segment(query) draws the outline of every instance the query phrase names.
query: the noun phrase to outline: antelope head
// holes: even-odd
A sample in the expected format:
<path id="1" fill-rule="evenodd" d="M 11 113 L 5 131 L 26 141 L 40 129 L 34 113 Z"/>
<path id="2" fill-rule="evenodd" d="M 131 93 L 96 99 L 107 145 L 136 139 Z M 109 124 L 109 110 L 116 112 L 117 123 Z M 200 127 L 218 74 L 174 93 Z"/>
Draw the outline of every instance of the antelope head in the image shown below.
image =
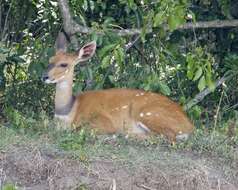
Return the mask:
<path id="1" fill-rule="evenodd" d="M 54 56 L 50 58 L 48 67 L 45 73 L 43 74 L 42 79 L 45 83 L 56 83 L 60 82 L 68 77 L 72 77 L 73 75 L 74 70 L 74 66 L 79 63 L 83 62 L 91 58 L 95 52 L 96 48 L 96 43 L 97 42 L 93 41 L 83 46 L 80 50 L 75 53 L 68 53 L 66 52 L 67 48 L 67 40 L 64 34 L 60 32 L 57 38 L 55 46 L 56 48 L 56 52 Z"/>

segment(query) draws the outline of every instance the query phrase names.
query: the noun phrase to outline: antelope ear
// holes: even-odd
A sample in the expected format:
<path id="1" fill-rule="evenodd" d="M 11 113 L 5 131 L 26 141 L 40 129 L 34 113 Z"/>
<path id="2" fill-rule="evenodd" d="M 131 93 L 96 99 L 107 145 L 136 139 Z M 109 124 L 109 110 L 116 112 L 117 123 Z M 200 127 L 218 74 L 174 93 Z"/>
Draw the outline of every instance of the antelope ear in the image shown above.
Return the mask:
<path id="1" fill-rule="evenodd" d="M 78 55 L 79 62 L 81 62 L 85 61 L 89 59 L 94 55 L 96 48 L 96 42 L 94 41 L 91 42 L 85 45 L 79 50 Z"/>
<path id="2" fill-rule="evenodd" d="M 61 51 L 66 52 L 67 48 L 67 40 L 65 34 L 62 32 L 61 31 L 58 35 L 58 36 L 55 43 L 55 47 L 56 51 Z"/>

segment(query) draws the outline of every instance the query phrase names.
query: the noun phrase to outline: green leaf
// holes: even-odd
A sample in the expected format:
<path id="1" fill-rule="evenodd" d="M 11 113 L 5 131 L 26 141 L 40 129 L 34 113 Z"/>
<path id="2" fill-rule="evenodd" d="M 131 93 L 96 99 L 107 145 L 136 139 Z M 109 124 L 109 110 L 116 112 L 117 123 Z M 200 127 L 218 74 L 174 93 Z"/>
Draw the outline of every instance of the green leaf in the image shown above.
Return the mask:
<path id="1" fill-rule="evenodd" d="M 160 81 L 159 86 L 161 93 L 163 93 L 163 94 L 168 96 L 169 95 L 171 94 L 171 91 L 168 85 L 163 82 L 161 82 Z"/>
<path id="2" fill-rule="evenodd" d="M 191 71 L 193 70 L 188 70 L 187 72 L 187 76 L 189 80 L 193 80 L 192 79 L 194 75 L 195 74 Z"/>
<path id="3" fill-rule="evenodd" d="M 105 57 L 106 54 L 109 54 L 110 51 L 110 54 L 115 47 L 116 46 L 118 45 L 116 44 L 110 44 L 106 46 L 105 46 L 100 50 L 99 54 L 100 58 Z"/>
<path id="4" fill-rule="evenodd" d="M 177 28 L 177 27 L 185 22 L 185 18 L 184 17 L 185 11 L 183 7 L 182 6 L 178 6 L 174 11 L 175 12 L 172 12 L 168 18 L 168 21 L 169 29 L 172 31 Z"/>
<path id="5" fill-rule="evenodd" d="M 86 67 L 88 76 L 89 79 L 93 79 L 93 72 L 91 68 L 90 67 Z"/>
<path id="6" fill-rule="evenodd" d="M 122 48 L 119 48 L 115 50 L 114 52 L 115 60 L 119 63 L 117 64 L 122 65 L 124 62 L 124 52 Z"/>
<path id="7" fill-rule="evenodd" d="M 17 63 L 24 63 L 24 61 L 26 61 L 17 55 L 13 56 L 8 58 L 9 60 L 14 62 Z"/>
<path id="8" fill-rule="evenodd" d="M 130 8 L 135 10 L 137 7 L 134 1 L 135 0 L 128 0 L 128 4 Z"/>
<path id="9" fill-rule="evenodd" d="M 103 68 L 107 68 L 110 64 L 111 56 L 108 55 L 106 56 L 102 59 L 102 62 L 101 67 Z"/>
<path id="10" fill-rule="evenodd" d="M 196 72 L 194 77 L 193 80 L 194 81 L 198 80 L 201 76 L 203 72 L 202 69 L 202 67 L 199 67 Z"/>
<path id="11" fill-rule="evenodd" d="M 209 89 L 212 91 L 214 91 L 216 87 L 215 88 L 215 84 L 211 79 L 207 84 Z"/>
<path id="12" fill-rule="evenodd" d="M 163 17 L 164 13 L 162 12 L 160 12 L 156 14 L 154 18 L 154 21 L 153 26 L 156 27 L 157 27 L 162 24 L 164 20 L 163 21 Z"/>
<path id="13" fill-rule="evenodd" d="M 199 81 L 198 85 L 198 89 L 201 91 L 205 88 L 206 84 L 205 76 L 202 76 Z"/>
<path id="14" fill-rule="evenodd" d="M 192 109 L 193 116 L 197 119 L 200 119 L 202 111 L 200 107 L 196 105 L 196 107 L 195 105 Z"/>
<path id="15" fill-rule="evenodd" d="M 147 27 L 145 24 L 142 28 L 140 36 L 143 43 L 145 43 L 146 40 L 145 39 L 146 35 Z"/>
<path id="16" fill-rule="evenodd" d="M 207 72 L 206 75 L 206 82 L 208 86 L 208 88 L 212 91 L 216 90 L 215 89 L 215 85 L 212 79 L 211 73 L 209 72 Z"/>
<path id="17" fill-rule="evenodd" d="M 151 89 L 150 84 L 147 84 L 142 88 L 146 91 L 150 91 Z"/>
<path id="18" fill-rule="evenodd" d="M 188 54 L 186 58 L 187 64 L 188 62 L 187 67 L 187 77 L 190 79 L 188 80 L 192 80 L 194 76 L 195 69 L 196 67 L 195 68 L 196 64 L 195 66 L 195 61 L 193 57 L 193 55 L 189 54 Z"/>
<path id="19" fill-rule="evenodd" d="M 83 85 L 80 83 L 75 83 L 73 89 L 75 93 L 78 93 L 83 91 Z"/>
<path id="20" fill-rule="evenodd" d="M 175 29 L 177 25 L 176 20 L 174 17 L 175 16 L 170 15 L 168 18 L 168 22 L 169 28 L 171 31 Z"/>
<path id="21" fill-rule="evenodd" d="M 114 77 L 113 75 L 109 75 L 108 77 L 111 83 L 114 83 L 115 82 Z"/>

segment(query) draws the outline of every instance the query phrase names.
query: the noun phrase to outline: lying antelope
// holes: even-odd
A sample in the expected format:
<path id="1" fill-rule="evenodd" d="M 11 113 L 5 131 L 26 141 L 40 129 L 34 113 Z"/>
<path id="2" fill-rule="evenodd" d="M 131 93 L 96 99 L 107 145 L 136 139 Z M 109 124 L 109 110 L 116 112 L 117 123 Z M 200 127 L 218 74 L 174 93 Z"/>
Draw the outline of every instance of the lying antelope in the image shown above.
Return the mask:
<path id="1" fill-rule="evenodd" d="M 176 139 L 185 138 L 193 131 L 194 127 L 179 105 L 162 95 L 141 90 L 127 89 L 114 89 L 91 91 L 85 92 L 76 96 L 72 95 L 72 89 L 74 73 L 74 68 L 77 63 L 83 62 L 92 57 L 95 52 L 96 46 L 96 42 L 91 42 L 82 47 L 78 52 L 74 54 L 66 53 L 66 43 L 67 41 L 63 33 L 60 33 L 56 41 L 56 54 L 50 59 L 47 71 L 42 77 L 43 81 L 47 83 L 56 83 L 55 108 L 55 118 L 58 118 L 69 124 L 73 123 L 79 125 L 86 123 L 100 133 L 122 133 L 133 136 L 145 137 L 154 133 L 162 134 L 174 142 Z"/>

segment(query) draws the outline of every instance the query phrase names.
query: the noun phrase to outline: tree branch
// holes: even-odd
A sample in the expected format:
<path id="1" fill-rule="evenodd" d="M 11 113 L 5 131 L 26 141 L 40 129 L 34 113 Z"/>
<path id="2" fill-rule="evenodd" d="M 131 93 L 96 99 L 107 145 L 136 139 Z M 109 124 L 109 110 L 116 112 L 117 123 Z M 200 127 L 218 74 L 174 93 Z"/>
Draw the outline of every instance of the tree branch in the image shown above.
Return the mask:
<path id="1" fill-rule="evenodd" d="M 234 19 L 232 20 L 220 20 L 206 21 L 202 21 L 194 23 L 190 22 L 192 23 L 185 23 L 185 24 L 178 27 L 178 29 L 191 29 L 196 28 L 194 29 L 203 28 L 201 29 L 210 28 L 221 28 L 234 27 L 238 27 L 238 19 Z"/>
<path id="2" fill-rule="evenodd" d="M 86 26 L 83 26 L 75 22 L 72 18 L 69 7 L 68 2 L 68 0 L 58 0 L 59 5 L 61 13 L 63 19 L 64 29 L 68 35 L 72 35 L 76 33 L 89 34 L 95 31 L 91 28 Z M 233 19 L 235 20 L 222 20 L 206 21 L 202 21 L 194 23 L 186 23 L 182 25 L 177 28 L 179 30 L 192 29 L 196 29 L 201 28 L 199 29 L 210 28 L 219 28 L 234 27 L 238 27 L 238 19 Z M 138 29 L 134 28 L 135 29 L 111 29 L 111 31 L 116 33 L 120 36 L 122 36 L 137 35 L 142 33 L 142 29 Z M 149 29 L 148 28 L 147 33 L 151 33 L 153 29 Z M 96 32 L 99 34 L 103 34 L 103 32 Z M 167 28 L 169 27 L 165 26 L 167 30 Z"/>
<path id="3" fill-rule="evenodd" d="M 205 89 L 199 93 L 191 100 L 184 105 L 184 110 L 188 110 L 195 105 L 202 101 L 205 97 L 206 96 L 212 92 L 209 88 L 207 88 Z M 226 81 L 232 78 L 232 76 L 230 75 L 228 76 L 224 76 L 215 82 L 215 88 L 216 88 Z"/>
<path id="4" fill-rule="evenodd" d="M 85 34 L 93 32 L 91 31 L 93 30 L 85 26 L 80 25 L 73 20 L 71 15 L 68 3 L 68 0 L 58 0 L 58 2 L 61 14 L 63 19 L 63 23 L 65 32 L 69 35 L 72 35 L 78 32 L 81 33 Z"/>

